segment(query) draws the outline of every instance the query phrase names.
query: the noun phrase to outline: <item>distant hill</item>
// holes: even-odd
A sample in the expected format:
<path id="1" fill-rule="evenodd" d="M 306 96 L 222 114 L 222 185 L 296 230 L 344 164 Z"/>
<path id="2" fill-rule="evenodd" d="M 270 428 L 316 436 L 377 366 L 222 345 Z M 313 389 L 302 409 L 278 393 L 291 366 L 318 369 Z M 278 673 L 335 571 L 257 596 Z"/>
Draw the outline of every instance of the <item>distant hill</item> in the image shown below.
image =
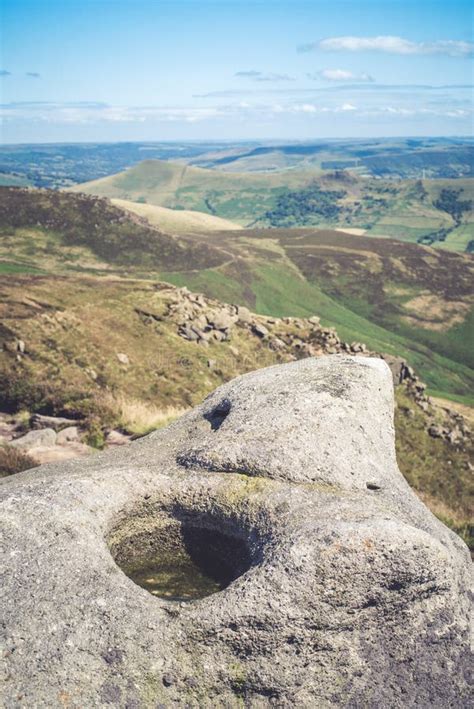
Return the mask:
<path id="1" fill-rule="evenodd" d="M 50 272 L 61 272 L 65 270 L 86 270 L 110 272 L 112 268 L 122 270 L 133 269 L 137 272 L 144 271 L 188 268 L 190 262 L 203 269 L 224 262 L 228 256 L 217 245 L 197 244 L 191 240 L 168 234 L 153 226 L 145 220 L 113 205 L 107 200 L 84 194 L 70 194 L 49 190 L 0 187 L 0 256 L 3 260 L 3 269 L 11 261 L 12 267 L 21 268 L 22 264 L 32 271 L 40 269 Z"/>
<path id="2" fill-rule="evenodd" d="M 180 234 L 188 232 L 193 233 L 205 233 L 211 231 L 233 230 L 242 228 L 240 225 L 225 219 L 201 212 L 186 210 L 171 209 L 164 207 L 118 199 L 111 199 L 114 205 L 127 211 L 138 215 L 144 218 L 151 224 L 171 234 Z"/>
<path id="3" fill-rule="evenodd" d="M 312 170 L 284 170 L 266 173 L 248 172 L 223 172 L 156 160 L 148 160 L 118 174 L 73 187 L 71 191 L 81 191 L 100 196 L 178 209 L 197 211 L 227 219 L 244 226 L 273 227 L 317 226 L 323 228 L 362 228 L 371 236 L 393 237 L 399 240 L 433 245 L 445 249 L 461 251 L 474 250 L 474 215 L 472 201 L 474 179 L 404 180 L 400 181 L 362 178 L 351 172 L 339 170 L 316 173 Z"/>
<path id="4" fill-rule="evenodd" d="M 469 392 L 474 389 L 473 358 L 473 300 L 474 260 L 471 256 L 388 239 L 376 239 L 325 229 L 248 229 L 186 233 L 172 236 L 152 226 L 142 218 L 123 211 L 105 199 L 72 193 L 4 188 L 0 190 L 0 273 L 53 274 L 83 274 L 166 280 L 222 300 L 247 305 L 257 313 L 278 317 L 319 315 L 326 326 L 336 326 L 344 340 L 365 342 L 372 350 L 402 356 L 415 366 L 433 394 L 470 403 Z"/>
<path id="5" fill-rule="evenodd" d="M 308 170 L 315 174 L 327 170 L 348 169 L 352 172 L 369 176 L 393 179 L 436 179 L 473 177 L 474 173 L 474 142 L 472 138 L 398 138 L 298 141 L 287 143 L 279 141 L 195 142 L 151 142 L 0 145 L 0 182 L 6 185 L 30 185 L 38 187 L 62 188 L 118 173 L 146 159 L 172 160 L 180 163 L 229 172 L 266 172 L 280 170 Z"/>

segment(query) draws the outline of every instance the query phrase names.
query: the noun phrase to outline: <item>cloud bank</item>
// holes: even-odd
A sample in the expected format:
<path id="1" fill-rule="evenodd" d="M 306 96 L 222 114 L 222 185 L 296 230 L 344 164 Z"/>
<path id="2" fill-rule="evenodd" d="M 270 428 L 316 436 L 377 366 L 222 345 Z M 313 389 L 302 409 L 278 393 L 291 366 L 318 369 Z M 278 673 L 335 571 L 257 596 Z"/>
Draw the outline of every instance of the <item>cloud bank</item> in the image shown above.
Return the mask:
<path id="1" fill-rule="evenodd" d="M 327 69 L 314 73 L 308 73 L 307 77 L 313 80 L 318 80 L 322 79 L 327 81 L 340 82 L 346 82 L 350 81 L 355 82 L 374 82 L 374 78 L 370 75 L 366 73 L 356 74 L 351 71 L 342 69 Z"/>
<path id="2" fill-rule="evenodd" d="M 292 77 L 286 74 L 274 73 L 265 73 L 260 71 L 252 70 L 246 71 L 240 71 L 236 72 L 234 76 L 240 78 L 247 78 L 259 82 L 270 82 L 291 81 L 295 81 L 294 77 Z"/>
<path id="3" fill-rule="evenodd" d="M 371 51 L 402 55 L 445 55 L 453 57 L 466 57 L 474 54 L 474 43 L 470 42 L 454 40 L 439 40 L 431 42 L 414 42 L 410 40 L 395 36 L 360 37 L 354 36 L 343 36 L 328 38 L 299 46 L 298 52 L 309 52 L 317 50 L 330 51 L 348 51 L 352 52 Z"/>

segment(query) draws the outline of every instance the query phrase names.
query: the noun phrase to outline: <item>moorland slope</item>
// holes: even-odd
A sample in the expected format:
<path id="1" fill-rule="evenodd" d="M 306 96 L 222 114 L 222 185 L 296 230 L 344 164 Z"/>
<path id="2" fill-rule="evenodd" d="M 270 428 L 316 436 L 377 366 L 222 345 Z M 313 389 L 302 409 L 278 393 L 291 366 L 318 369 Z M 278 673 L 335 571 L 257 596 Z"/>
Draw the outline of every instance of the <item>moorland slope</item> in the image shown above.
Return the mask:
<path id="1" fill-rule="evenodd" d="M 426 180 L 385 180 L 360 177 L 351 172 L 340 170 L 317 173 L 308 169 L 283 170 L 265 173 L 242 172 L 230 173 L 156 160 L 148 160 L 118 174 L 75 186 L 71 190 L 105 197 L 202 212 L 230 220 L 243 226 L 274 227 L 296 227 L 305 226 L 362 228 L 371 236 L 391 237 L 399 240 L 434 245 L 448 250 L 467 251 L 474 247 L 474 216 L 472 202 L 474 178 Z"/>
<path id="2" fill-rule="evenodd" d="M 294 229 L 216 231 L 171 236 L 102 199 L 76 194 L 0 188 L 0 269 L 3 273 L 86 274 L 154 279 L 160 278 L 180 286 L 184 285 L 225 301 L 242 304 L 261 314 L 275 317 L 319 315 L 326 326 L 336 326 L 344 340 L 365 342 L 372 350 L 402 356 L 414 366 L 435 394 L 469 403 L 474 381 L 472 366 L 473 341 L 472 304 L 473 257 L 387 239 L 373 239 L 330 230 Z"/>

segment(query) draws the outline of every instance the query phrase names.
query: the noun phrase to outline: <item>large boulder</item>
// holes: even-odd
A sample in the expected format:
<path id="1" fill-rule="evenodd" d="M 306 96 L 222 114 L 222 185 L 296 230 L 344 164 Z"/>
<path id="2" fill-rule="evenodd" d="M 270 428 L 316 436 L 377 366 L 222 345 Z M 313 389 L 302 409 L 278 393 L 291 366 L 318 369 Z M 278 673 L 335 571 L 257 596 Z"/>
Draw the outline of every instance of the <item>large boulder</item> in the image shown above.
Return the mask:
<path id="1" fill-rule="evenodd" d="M 2 599 L 6 630 L 6 707 L 245 707 L 463 707 L 469 705 L 469 590 L 472 579 L 470 556 L 463 542 L 433 517 L 408 487 L 398 469 L 394 449 L 392 376 L 382 359 L 334 356 L 306 359 L 244 375 L 219 388 L 198 407 L 170 426 L 124 447 L 86 459 L 45 466 L 10 477 L 2 486 L 7 570 Z"/>

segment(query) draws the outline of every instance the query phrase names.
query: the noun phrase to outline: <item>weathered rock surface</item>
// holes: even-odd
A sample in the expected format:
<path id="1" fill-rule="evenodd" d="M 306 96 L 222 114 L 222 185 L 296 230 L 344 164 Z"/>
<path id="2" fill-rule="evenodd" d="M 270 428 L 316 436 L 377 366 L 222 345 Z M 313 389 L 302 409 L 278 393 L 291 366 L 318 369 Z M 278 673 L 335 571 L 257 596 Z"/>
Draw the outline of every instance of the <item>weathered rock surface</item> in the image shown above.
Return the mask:
<path id="1" fill-rule="evenodd" d="M 244 375 L 219 388 L 198 407 L 168 428 L 108 453 L 28 471 L 7 479 L 2 484 L 7 574 L 1 601 L 6 622 L 6 663 L 5 706 L 10 707 L 222 707 L 464 707 L 469 705 L 469 591 L 473 573 L 467 547 L 421 504 L 399 473 L 394 453 L 392 375 L 382 359 L 336 356 L 306 359 Z M 156 598 L 136 584 L 119 567 L 138 566 L 164 554 L 176 562 L 202 541 L 203 549 L 229 566 L 229 585 L 221 591 L 188 603 Z"/>
<path id="2" fill-rule="evenodd" d="M 45 428 L 40 430 L 33 430 L 11 441 L 10 445 L 16 448 L 28 451 L 39 447 L 56 445 L 57 435 L 54 429 L 50 428 Z"/>

